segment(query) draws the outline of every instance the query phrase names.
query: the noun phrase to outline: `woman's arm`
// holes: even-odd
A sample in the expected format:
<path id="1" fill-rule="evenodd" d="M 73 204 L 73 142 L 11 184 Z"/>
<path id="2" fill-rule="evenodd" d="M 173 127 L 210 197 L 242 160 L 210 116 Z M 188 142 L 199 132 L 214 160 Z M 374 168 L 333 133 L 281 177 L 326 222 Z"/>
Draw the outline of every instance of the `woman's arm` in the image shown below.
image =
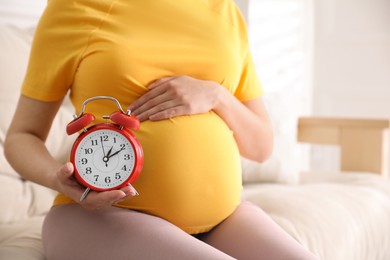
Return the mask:
<path id="1" fill-rule="evenodd" d="M 240 151 L 241 155 L 249 159 L 260 162 L 264 162 L 271 155 L 273 148 L 273 133 L 269 118 L 262 100 L 261 98 L 253 99 L 242 103 L 223 87 L 222 89 L 216 105 L 213 110 L 223 119 L 233 132 Z"/>
<path id="2" fill-rule="evenodd" d="M 47 102 L 43 102 L 23 96 L 21 96 L 13 119 L 8 131 L 4 147 L 7 159 L 17 172 L 24 178 L 52 189 L 67 195 L 77 202 L 85 189 L 77 183 L 73 175 L 73 165 L 70 163 L 63 165 L 52 157 L 46 148 L 45 141 L 47 137 L 53 120 L 62 102 L 63 101 Z M 102 193 L 92 192 L 88 195 L 86 200 L 80 203 L 86 208 L 95 209 L 110 205 L 136 193 L 130 187 L 126 187 L 118 191 L 100 192 Z"/>
<path id="3" fill-rule="evenodd" d="M 14 116 L 8 131 L 5 143 L 5 155 L 10 163 L 19 174 L 24 178 L 55 190 L 59 190 L 58 183 L 53 173 L 62 165 L 52 157 L 47 150 L 44 143 L 48 135 L 51 123 L 61 104 L 61 101 L 51 102 L 41 102 L 27 97 L 21 96 Z"/>
<path id="4" fill-rule="evenodd" d="M 207 112 L 212 110 L 220 116 L 234 133 L 234 136 L 242 156 L 261 162 L 266 160 L 270 155 L 272 151 L 273 139 L 272 129 L 264 106 L 260 98 L 255 99 L 242 103 L 235 97 L 224 87 L 214 82 L 195 79 L 187 76 L 179 76 L 175 77 L 169 77 L 158 80 L 149 86 L 149 91 L 128 107 L 133 114 L 137 115 L 141 121 L 148 120 L 160 120 L 182 115 L 189 115 Z"/>

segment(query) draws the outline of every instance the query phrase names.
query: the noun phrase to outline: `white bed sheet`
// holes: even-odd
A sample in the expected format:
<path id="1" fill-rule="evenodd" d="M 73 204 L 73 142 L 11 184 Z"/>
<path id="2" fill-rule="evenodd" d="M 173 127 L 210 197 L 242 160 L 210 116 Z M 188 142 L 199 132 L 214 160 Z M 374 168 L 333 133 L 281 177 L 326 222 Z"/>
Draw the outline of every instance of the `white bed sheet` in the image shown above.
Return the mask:
<path id="1" fill-rule="evenodd" d="M 302 244 L 324 260 L 390 260 L 390 181 L 374 174 L 360 173 L 326 174 L 307 173 L 302 175 L 301 184 L 294 185 L 257 183 L 259 184 L 249 184 L 244 186 L 243 199 L 255 203 L 268 213 L 277 223 Z"/>

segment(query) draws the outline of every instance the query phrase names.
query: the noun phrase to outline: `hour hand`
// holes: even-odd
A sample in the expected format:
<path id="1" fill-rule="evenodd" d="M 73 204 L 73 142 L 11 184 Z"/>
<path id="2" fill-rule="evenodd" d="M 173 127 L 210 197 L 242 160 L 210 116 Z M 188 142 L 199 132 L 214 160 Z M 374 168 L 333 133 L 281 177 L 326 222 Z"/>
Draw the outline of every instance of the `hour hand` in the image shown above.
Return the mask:
<path id="1" fill-rule="evenodd" d="M 107 158 L 111 158 L 113 156 L 117 154 L 123 150 L 125 149 L 123 148 L 119 150 L 110 155 L 107 155 Z"/>
<path id="2" fill-rule="evenodd" d="M 109 158 L 113 148 L 113 146 L 112 146 L 107 153 L 106 157 L 108 157 Z"/>
<path id="3" fill-rule="evenodd" d="M 110 157 L 111 151 L 112 153 L 113 145 L 109 150 L 107 154 L 108 155 L 104 155 L 103 159 L 103 163 L 104 161 L 107 168 L 108 166 L 108 162 Z M 104 154 L 104 149 L 103 152 Z"/>

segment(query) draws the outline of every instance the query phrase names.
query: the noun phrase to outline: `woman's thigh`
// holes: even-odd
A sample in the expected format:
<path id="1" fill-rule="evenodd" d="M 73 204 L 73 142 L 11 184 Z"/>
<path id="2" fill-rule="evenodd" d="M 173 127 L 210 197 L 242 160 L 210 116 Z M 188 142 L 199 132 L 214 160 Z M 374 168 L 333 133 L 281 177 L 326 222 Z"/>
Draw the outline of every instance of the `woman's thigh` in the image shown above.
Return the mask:
<path id="1" fill-rule="evenodd" d="M 45 252 L 48 260 L 67 259 L 81 259 L 86 260 L 113 259 L 117 260 L 128 259 L 233 259 L 233 258 L 186 233 L 170 223 L 160 218 L 130 210 L 113 207 L 97 211 L 89 211 L 76 204 L 53 207 L 46 217 L 43 228 L 43 240 Z"/>
<path id="2" fill-rule="evenodd" d="M 199 239 L 224 252 L 240 260 L 251 259 L 294 260 L 306 260 L 319 259 L 309 252 L 279 226 L 263 211 L 258 207 L 248 202 L 242 202 L 234 213 L 211 231 L 200 236 Z"/>

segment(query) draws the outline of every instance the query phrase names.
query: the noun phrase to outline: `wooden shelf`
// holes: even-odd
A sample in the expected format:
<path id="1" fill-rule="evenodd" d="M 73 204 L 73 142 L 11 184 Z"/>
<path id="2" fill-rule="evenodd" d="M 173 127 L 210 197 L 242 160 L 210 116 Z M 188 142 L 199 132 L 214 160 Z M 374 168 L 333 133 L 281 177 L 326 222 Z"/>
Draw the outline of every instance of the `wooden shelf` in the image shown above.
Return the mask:
<path id="1" fill-rule="evenodd" d="M 298 141 L 307 143 L 320 144 L 325 144 L 338 145 L 340 148 L 340 171 L 360 171 L 377 173 L 386 176 L 388 173 L 389 156 L 388 145 L 388 132 L 390 128 L 390 119 L 367 119 L 345 118 L 315 117 L 300 117 L 298 124 Z"/>

